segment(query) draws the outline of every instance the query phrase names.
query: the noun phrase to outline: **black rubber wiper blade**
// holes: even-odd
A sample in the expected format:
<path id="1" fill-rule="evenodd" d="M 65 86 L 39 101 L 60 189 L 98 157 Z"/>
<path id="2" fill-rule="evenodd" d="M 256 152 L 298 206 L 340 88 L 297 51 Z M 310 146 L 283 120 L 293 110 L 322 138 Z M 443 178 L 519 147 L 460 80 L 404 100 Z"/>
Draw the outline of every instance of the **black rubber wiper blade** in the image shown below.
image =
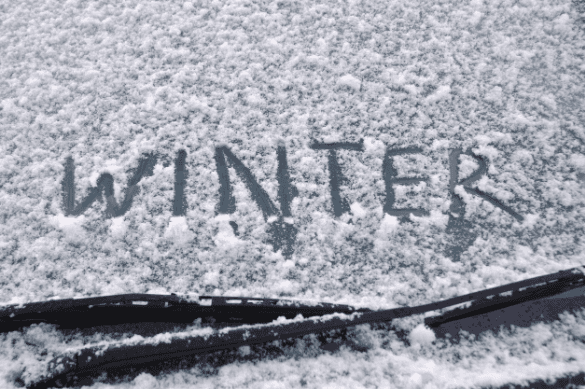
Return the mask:
<path id="1" fill-rule="evenodd" d="M 264 324 L 247 325 L 215 331 L 208 329 L 165 334 L 164 339 L 155 337 L 148 339 L 114 342 L 74 349 L 52 360 L 46 377 L 31 387 L 43 387 L 65 376 L 98 372 L 113 369 L 129 367 L 186 356 L 293 338 L 335 330 L 341 330 L 361 324 L 373 324 L 444 309 L 449 307 L 454 308 L 437 316 L 424 319 L 430 325 L 438 325 L 442 323 L 491 311 L 532 300 L 552 296 L 585 285 L 585 267 L 580 267 L 505 285 L 429 304 L 413 307 L 405 307 L 376 311 L 352 309 L 344 313 L 338 311 L 325 316 Z M 220 305 L 231 307 L 227 297 L 211 297 L 206 298 L 218 299 Z M 329 304 L 321 304 L 328 309 L 338 309 Z M 235 297 L 241 305 L 247 299 Z M 301 303 L 294 302 L 293 305 L 305 306 Z M 462 308 L 460 304 L 469 303 Z"/>
<path id="2" fill-rule="evenodd" d="M 429 317 L 425 319 L 425 324 L 433 328 L 445 323 L 499 310 L 507 307 L 557 295 L 585 285 L 585 267 L 578 267 L 505 285 L 489 289 L 452 299 L 446 300 L 442 302 L 421 307 L 437 308 L 441 309 L 451 307 L 448 311 L 438 316 Z"/>
<path id="3" fill-rule="evenodd" d="M 29 325 L 41 322 L 55 324 L 62 328 L 85 328 L 126 323 L 162 322 L 169 323 L 191 323 L 200 317 L 204 323 L 246 324 L 271 322 L 279 317 L 292 318 L 300 314 L 306 317 L 323 315 L 337 312 L 348 313 L 369 310 L 355 308 L 347 305 L 324 303 L 310 303 L 284 299 L 272 299 L 243 297 L 172 295 L 135 294 L 116 295 L 75 299 L 63 299 L 14 305 L 0 306 L 0 332 L 14 331 Z"/>

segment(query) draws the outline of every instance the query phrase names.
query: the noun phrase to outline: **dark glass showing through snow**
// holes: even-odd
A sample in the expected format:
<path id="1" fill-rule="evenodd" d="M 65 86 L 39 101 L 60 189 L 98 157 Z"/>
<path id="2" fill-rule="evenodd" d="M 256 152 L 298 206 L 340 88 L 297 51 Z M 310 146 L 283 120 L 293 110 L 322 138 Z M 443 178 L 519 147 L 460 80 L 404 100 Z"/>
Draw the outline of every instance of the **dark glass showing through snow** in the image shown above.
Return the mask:
<path id="1" fill-rule="evenodd" d="M 284 145 L 279 144 L 277 148 L 277 173 L 279 209 L 256 179 L 249 168 L 226 146 L 216 146 L 214 158 L 220 186 L 219 193 L 219 202 L 216 209 L 216 214 L 233 214 L 237 207 L 228 167 L 232 167 L 248 189 L 252 199 L 262 212 L 265 222 L 269 223 L 268 232 L 270 241 L 275 251 L 282 250 L 283 255 L 288 256 L 292 255 L 298 230 L 295 226 L 291 208 L 292 199 L 298 195 L 298 191 L 291 181 L 287 159 L 287 152 Z M 508 213 L 518 221 L 522 223 L 523 217 L 497 199 L 472 185 L 482 177 L 487 175 L 487 162 L 485 158 L 476 154 L 469 150 L 454 149 L 449 152 L 449 167 L 450 171 L 449 190 L 451 201 L 447 231 L 454 241 L 447 250 L 447 255 L 457 260 L 476 238 L 470 222 L 464 220 L 465 206 L 463 199 L 456 193 L 456 187 L 461 185 L 467 193 L 477 196 Z M 118 205 L 114 196 L 113 176 L 108 173 L 101 174 L 97 181 L 97 186 L 91 189 L 86 197 L 76 205 L 75 198 L 75 169 L 73 159 L 69 156 L 65 162 L 65 174 L 62 184 L 63 208 L 66 216 L 77 216 L 82 214 L 97 200 L 102 201 L 102 193 L 106 194 L 106 217 L 117 217 L 125 214 L 131 206 L 134 198 L 139 192 L 138 184 L 144 176 L 152 175 L 157 159 L 155 154 L 145 154 L 141 158 L 137 167 L 128 182 L 122 204 Z M 429 215 L 429 211 L 421 208 L 395 208 L 396 198 L 393 185 L 405 185 L 428 182 L 428 177 L 399 177 L 393 163 L 393 158 L 398 156 L 423 153 L 422 148 L 411 146 L 401 148 L 387 149 L 384 156 L 382 167 L 386 196 L 383 207 L 386 214 L 406 220 L 410 214 L 421 217 Z M 345 179 L 337 155 L 337 150 L 364 151 L 364 144 L 362 139 L 360 142 L 334 142 L 330 143 L 314 142 L 309 147 L 314 150 L 328 150 L 329 181 L 333 213 L 337 218 L 351 211 L 348 201 L 342 196 L 341 186 Z M 175 160 L 175 173 L 174 194 L 172 206 L 173 216 L 185 216 L 187 207 L 185 193 L 188 170 L 186 164 L 187 151 L 180 149 Z M 465 179 L 459 180 L 460 155 L 469 155 L 480 167 Z M 237 221 L 230 220 L 235 235 L 239 235 Z"/>

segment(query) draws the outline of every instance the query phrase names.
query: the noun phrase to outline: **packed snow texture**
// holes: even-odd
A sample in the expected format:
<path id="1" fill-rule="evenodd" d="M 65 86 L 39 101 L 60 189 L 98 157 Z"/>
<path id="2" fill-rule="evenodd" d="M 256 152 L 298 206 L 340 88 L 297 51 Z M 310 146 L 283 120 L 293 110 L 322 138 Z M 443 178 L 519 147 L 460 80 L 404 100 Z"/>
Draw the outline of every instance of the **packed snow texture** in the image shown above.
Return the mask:
<path id="1" fill-rule="evenodd" d="M 380 308 L 422 304 L 583 264 L 585 208 L 585 82 L 583 6 L 569 0 L 437 1 L 297 1 L 199 0 L 195 2 L 41 0 L 0 3 L 0 303 L 17 303 L 49 299 L 124 293 L 165 292 L 294 298 Z M 558 376 L 585 363 L 582 343 L 569 340 L 570 326 L 541 325 L 517 335 L 439 349 L 424 342 L 416 355 L 407 350 L 376 347 L 365 356 L 347 351 L 305 359 L 226 366 L 219 375 L 204 379 L 189 371 L 167 378 L 142 377 L 118 387 L 187 387 L 192 380 L 220 388 L 237 376 L 242 387 L 297 387 L 302 382 L 358 387 L 377 377 L 397 387 L 443 387 L 442 382 L 497 384 L 525 377 Z M 243 181 L 229 168 L 236 208 L 232 215 L 216 215 L 220 186 L 214 158 L 215 146 L 226 145 L 245 165 L 278 206 L 277 145 L 286 146 L 291 182 L 298 190 L 286 222 L 298 229 L 292 257 L 271 250 L 267 224 Z M 129 177 L 144 152 L 160 156 L 152 175 L 143 177 L 131 208 L 122 216 L 106 219 L 105 202 L 95 202 L 81 217 L 64 216 L 61 187 L 67 156 L 74 158 L 76 202 L 86 197 L 103 172 L 113 175 L 115 200 L 121 204 Z M 469 149 L 488 162 L 488 173 L 472 184 L 524 217 L 522 222 L 457 184 L 468 224 L 462 238 L 447 227 L 451 202 L 449 152 L 454 148 Z M 394 208 L 423 208 L 429 215 L 405 220 L 383 213 L 386 191 L 382 170 L 386 148 L 420 147 L 422 152 L 391 157 L 399 177 L 427 177 L 426 182 L 392 186 L 396 197 Z M 327 151 L 310 149 L 312 142 L 357 142 L 364 139 L 364 151 L 337 150 L 344 178 L 340 191 L 351 210 L 337 219 L 332 212 Z M 181 148 L 187 152 L 186 215 L 173 217 L 174 159 Z M 459 160 L 459 182 L 476 172 L 478 162 L 464 153 Z M 4 359 L 18 352 L 16 334 L 2 335 Z M 522 351 L 508 357 L 499 355 L 524 347 L 514 339 L 532 340 L 541 354 Z M 537 342 L 552 333 L 560 354 L 551 354 Z M 471 356 L 457 360 L 444 357 L 446 351 Z M 454 256 L 454 245 L 464 249 Z"/>

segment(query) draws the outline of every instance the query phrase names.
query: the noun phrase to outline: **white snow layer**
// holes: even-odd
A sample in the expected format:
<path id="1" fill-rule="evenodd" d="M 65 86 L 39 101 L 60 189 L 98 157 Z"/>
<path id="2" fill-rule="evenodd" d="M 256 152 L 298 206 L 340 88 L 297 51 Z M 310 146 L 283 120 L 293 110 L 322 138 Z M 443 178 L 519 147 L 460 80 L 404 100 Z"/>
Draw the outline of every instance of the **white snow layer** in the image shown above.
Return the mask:
<path id="1" fill-rule="evenodd" d="M 421 304 L 583 264 L 585 208 L 584 24 L 582 7 L 570 0 L 424 1 L 241 1 L 39 1 L 0 3 L 0 303 L 162 290 L 267 297 L 283 296 L 380 308 Z M 139 376 L 133 383 L 94 387 L 230 387 L 328 387 L 470 387 L 582 372 L 585 361 L 582 343 L 570 332 L 583 326 L 581 317 L 571 325 L 539 325 L 507 335 L 442 348 L 419 341 L 420 350 L 375 346 L 365 355 L 346 350 L 314 357 L 228 365 L 212 378 L 188 371 L 166 377 Z M 292 257 L 272 252 L 267 221 L 234 168 L 228 168 L 237 210 L 231 216 L 217 215 L 220 185 L 214 158 L 215 147 L 225 145 L 245 164 L 279 209 L 276 146 L 285 144 L 291 180 L 299 192 L 290 205 L 297 233 Z M 106 200 L 96 201 L 82 216 L 64 216 L 61 184 L 68 155 L 74 160 L 76 203 L 82 201 L 104 172 L 113 175 L 115 202 L 122 204 L 126 186 L 143 152 L 160 155 L 152 176 L 143 177 L 128 213 L 113 219 L 105 218 Z M 472 184 L 524 217 L 523 221 L 464 189 L 460 182 L 480 168 L 476 159 L 462 154 L 457 190 L 466 205 L 461 216 L 470 223 L 468 244 L 451 235 L 447 222 L 451 204 L 449 153 L 454 148 L 471 149 L 489 163 L 487 174 Z M 399 178 L 428 177 L 419 184 L 393 184 L 394 208 L 424 208 L 430 216 L 411 216 L 407 222 L 383 213 L 386 191 L 382 167 L 386 148 L 420 147 L 422 152 L 391 157 Z M 327 151 L 310 149 L 312 142 L 357 142 L 364 138 L 364 151 L 342 150 L 336 152 L 342 171 L 341 195 L 351 207 L 341 218 L 333 217 Z M 45 338 L 56 347 L 66 341 L 44 326 L 25 333 L 2 335 L 4 362 L 37 357 L 19 337 Z M 187 151 L 186 215 L 173 217 L 174 161 L 179 149 Z M 6 385 L 13 385 L 15 367 L 1 369 Z M 465 247 L 458 257 L 448 254 L 454 242 Z"/>

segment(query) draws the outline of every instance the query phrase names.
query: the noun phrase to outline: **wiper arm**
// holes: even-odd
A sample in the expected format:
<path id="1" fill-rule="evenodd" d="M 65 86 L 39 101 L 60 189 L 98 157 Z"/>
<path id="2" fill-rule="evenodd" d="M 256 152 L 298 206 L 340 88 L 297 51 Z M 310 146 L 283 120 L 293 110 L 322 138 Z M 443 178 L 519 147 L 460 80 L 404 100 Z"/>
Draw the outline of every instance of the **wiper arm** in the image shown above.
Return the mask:
<path id="1" fill-rule="evenodd" d="M 201 313 L 205 307 L 217 309 L 220 315 L 231 315 L 230 312 L 249 313 L 248 318 L 257 317 L 265 319 L 256 322 L 266 323 L 266 318 L 276 315 L 294 317 L 299 314 L 310 316 L 323 315 L 327 316 L 265 324 L 247 325 L 215 331 L 208 329 L 165 334 L 164 339 L 157 337 L 132 341 L 113 342 L 76 349 L 51 361 L 47 376 L 32 387 L 44 386 L 64 376 L 97 372 L 116 368 L 133 366 L 180 357 L 299 337 L 334 330 L 340 330 L 360 324 L 372 324 L 449 308 L 448 312 L 440 312 L 439 316 L 425 318 L 426 325 L 437 326 L 443 323 L 493 311 L 532 300 L 553 296 L 585 285 L 585 267 L 579 267 L 469 294 L 425 305 L 375 311 L 325 303 L 313 305 L 285 300 L 218 297 L 203 296 L 196 301 L 183 300 L 178 296 L 134 295 L 109 296 L 95 299 L 65 300 L 72 307 L 84 306 L 89 301 L 100 301 L 113 304 L 140 301 L 162 303 L 183 304 Z M 21 308 L 5 307 L 0 316 L 5 321 L 9 309 L 14 310 L 8 316 L 15 314 L 12 318 L 33 313 L 34 309 L 43 308 L 45 313 L 52 312 L 55 302 L 27 304 Z M 207 301 L 207 305 L 201 305 L 200 301 Z"/>

